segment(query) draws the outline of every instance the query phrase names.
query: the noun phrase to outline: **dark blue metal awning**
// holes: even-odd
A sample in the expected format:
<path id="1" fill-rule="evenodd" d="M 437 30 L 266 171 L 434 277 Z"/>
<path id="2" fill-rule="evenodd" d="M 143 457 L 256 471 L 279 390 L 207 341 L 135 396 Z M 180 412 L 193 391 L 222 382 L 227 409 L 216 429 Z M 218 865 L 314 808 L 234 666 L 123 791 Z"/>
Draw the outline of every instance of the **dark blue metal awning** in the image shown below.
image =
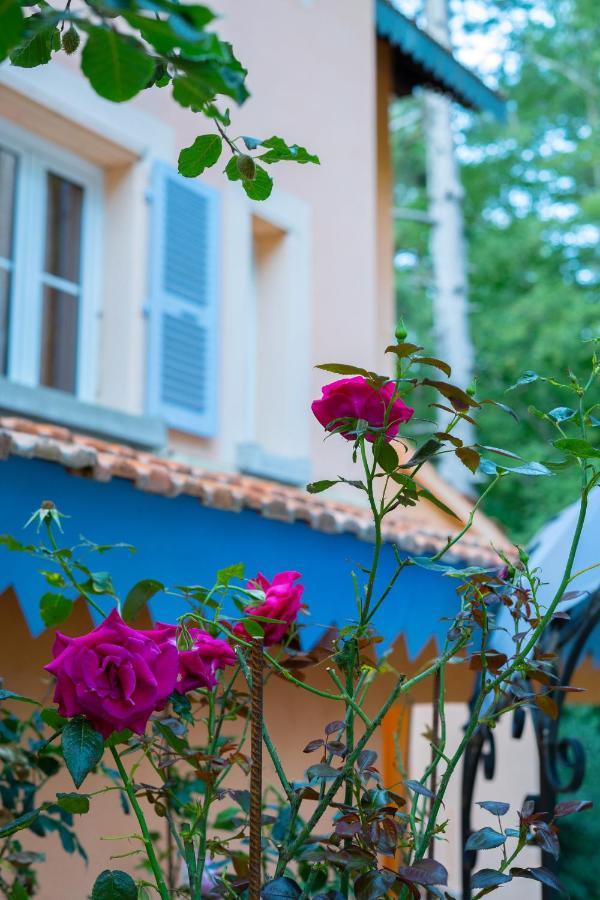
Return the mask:
<path id="1" fill-rule="evenodd" d="M 376 27 L 378 37 L 389 42 L 398 55 L 394 68 L 396 87 L 400 94 L 410 93 L 416 86 L 428 87 L 448 95 L 466 107 L 491 113 L 501 121 L 506 120 L 506 102 L 501 96 L 489 88 L 473 73 L 460 64 L 447 49 L 442 46 L 386 0 L 376 0 Z"/>

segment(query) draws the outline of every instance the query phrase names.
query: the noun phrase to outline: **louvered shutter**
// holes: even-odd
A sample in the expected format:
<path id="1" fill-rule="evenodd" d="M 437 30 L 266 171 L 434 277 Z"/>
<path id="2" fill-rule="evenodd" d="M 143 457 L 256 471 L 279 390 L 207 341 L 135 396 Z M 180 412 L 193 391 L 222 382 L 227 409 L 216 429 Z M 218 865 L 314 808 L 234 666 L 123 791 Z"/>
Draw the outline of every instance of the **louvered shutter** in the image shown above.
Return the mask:
<path id="1" fill-rule="evenodd" d="M 153 171 L 151 226 L 149 302 L 148 411 L 163 418 L 168 426 L 202 436 L 213 436 L 216 430 L 217 390 L 217 339 L 218 205 L 218 194 L 207 186 L 181 177 L 168 164 L 156 163 Z"/>

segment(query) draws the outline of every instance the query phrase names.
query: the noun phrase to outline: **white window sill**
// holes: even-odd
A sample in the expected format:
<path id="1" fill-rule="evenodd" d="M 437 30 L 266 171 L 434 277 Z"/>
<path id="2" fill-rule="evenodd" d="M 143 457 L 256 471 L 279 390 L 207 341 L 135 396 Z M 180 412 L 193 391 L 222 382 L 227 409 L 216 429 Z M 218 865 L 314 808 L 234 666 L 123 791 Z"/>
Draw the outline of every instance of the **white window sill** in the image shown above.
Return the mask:
<path id="1" fill-rule="evenodd" d="M 237 451 L 237 468 L 243 473 L 269 479 L 296 486 L 304 486 L 310 480 L 311 472 L 310 460 L 305 458 L 290 458 L 268 453 L 258 444 L 253 443 L 238 444 Z"/>
<path id="2" fill-rule="evenodd" d="M 72 395 L 48 387 L 33 387 L 16 383 L 5 377 L 0 377 L 0 412 L 58 424 L 75 431 L 93 435 L 107 440 L 116 441 L 145 449 L 156 449 L 165 447 L 167 436 L 165 426 L 160 418 L 143 415 L 135 415 L 80 400 Z"/>

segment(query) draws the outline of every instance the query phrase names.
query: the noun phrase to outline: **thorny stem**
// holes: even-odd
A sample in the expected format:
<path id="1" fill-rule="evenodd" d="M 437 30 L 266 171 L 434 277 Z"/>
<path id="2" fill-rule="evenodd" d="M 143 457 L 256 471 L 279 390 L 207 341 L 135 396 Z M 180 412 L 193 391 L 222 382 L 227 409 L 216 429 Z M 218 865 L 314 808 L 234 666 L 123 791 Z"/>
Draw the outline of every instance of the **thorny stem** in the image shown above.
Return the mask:
<path id="1" fill-rule="evenodd" d="M 140 827 L 143 841 L 148 859 L 154 875 L 158 892 L 160 896 L 164 900 L 169 900 L 169 892 L 164 880 L 160 866 L 154 850 L 152 841 L 144 814 L 138 802 L 133 785 L 116 748 L 112 747 L 111 752 L 123 783 L 130 803 L 134 811 Z"/>
<path id="2" fill-rule="evenodd" d="M 48 535 L 52 548 L 55 552 L 55 559 L 58 563 L 63 573 L 67 578 L 69 582 L 76 591 L 78 596 L 83 596 L 92 608 L 104 618 L 105 612 L 89 593 L 76 579 L 72 573 L 71 568 L 63 560 L 53 533 L 51 523 L 46 519 L 46 526 Z"/>

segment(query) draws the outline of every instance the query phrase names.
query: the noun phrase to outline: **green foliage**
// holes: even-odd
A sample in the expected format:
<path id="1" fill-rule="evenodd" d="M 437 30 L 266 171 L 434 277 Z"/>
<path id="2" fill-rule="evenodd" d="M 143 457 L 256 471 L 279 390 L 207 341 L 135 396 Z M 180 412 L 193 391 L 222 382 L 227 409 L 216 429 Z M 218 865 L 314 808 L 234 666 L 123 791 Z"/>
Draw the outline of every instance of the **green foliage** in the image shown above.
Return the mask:
<path id="1" fill-rule="evenodd" d="M 79 788 L 91 770 L 95 768 L 102 758 L 104 747 L 103 737 L 81 716 L 70 720 L 64 728 L 62 734 L 62 749 L 65 762 L 76 788 Z"/>
<path id="2" fill-rule="evenodd" d="M 136 900 L 138 893 L 136 885 L 131 876 L 124 872 L 119 870 L 104 870 L 95 881 L 92 892 L 92 900 Z"/>
<path id="3" fill-rule="evenodd" d="M 560 821 L 560 831 L 561 851 L 559 874 L 572 900 L 589 900 L 597 894 L 597 874 L 594 866 L 589 865 L 590 848 L 597 847 L 600 841 L 600 823 L 597 815 L 593 812 L 575 818 L 568 818 Z M 600 804 L 600 708 L 588 705 L 566 705 L 562 715 L 560 737 L 576 739 L 582 743 L 585 753 L 586 765 L 584 781 L 579 792 L 592 800 L 596 811 Z"/>
<path id="4" fill-rule="evenodd" d="M 318 157 L 296 144 L 289 145 L 280 137 L 274 136 L 263 141 L 248 138 L 230 139 L 223 129 L 230 124 L 229 110 L 221 106 L 231 101 L 240 106 L 249 96 L 246 85 L 246 71 L 236 57 L 230 44 L 220 39 L 211 26 L 215 18 L 214 13 L 204 5 L 178 3 L 174 0 L 158 0 L 150 4 L 142 0 L 86 0 L 72 9 L 70 4 L 55 7 L 44 1 L 34 13 L 26 0 L 0 0 L 0 61 L 9 56 L 13 65 L 30 68 L 48 64 L 56 53 L 75 54 L 83 37 L 81 69 L 96 93 L 113 102 L 127 102 L 145 89 L 171 87 L 173 99 L 181 106 L 203 116 L 219 133 L 200 135 L 191 146 L 181 151 L 178 170 L 186 177 L 196 177 L 218 162 L 225 143 L 232 154 L 226 173 L 230 180 L 240 181 L 245 192 L 252 200 L 265 200 L 272 191 L 272 178 L 256 159 L 270 165 L 278 162 L 319 163 Z M 255 157 L 245 151 L 259 151 Z"/>
<path id="5" fill-rule="evenodd" d="M 195 177 L 201 174 L 205 169 L 210 167 L 216 163 L 221 155 L 223 142 L 219 135 L 212 134 L 208 134 L 197 137 L 191 146 L 181 151 L 179 157 L 179 173 L 187 177 Z"/>
<path id="6" fill-rule="evenodd" d="M 600 202 L 600 144 L 593 138 L 600 116 L 600 97 L 597 74 L 600 69 L 600 21 L 596 4 L 587 0 L 542 0 L 538 2 L 503 0 L 481 5 L 482 15 L 466 34 L 457 34 L 458 45 L 504 23 L 502 43 L 506 46 L 496 75 L 499 89 L 508 97 L 513 110 L 508 125 L 499 125 L 480 116 L 461 113 L 457 138 L 465 193 L 464 208 L 468 242 L 471 323 L 480 396 L 503 401 L 505 391 L 513 384 L 516 372 L 532 369 L 542 375 L 563 372 L 567 359 L 575 372 L 585 368 L 590 346 L 582 342 L 598 333 L 600 306 L 597 242 Z M 504 479 L 484 508 L 506 525 L 512 537 L 521 541 L 530 537 L 542 524 L 577 495 L 578 471 L 575 467 L 559 479 Z M 396 222 L 397 271 L 396 276 L 397 305 L 419 342 L 428 344 L 433 331 L 430 297 L 432 283 L 428 244 L 429 228 L 420 222 L 403 218 Z M 498 407 L 488 406 L 478 422 L 479 441 L 487 445 L 501 432 L 506 446 L 516 448 L 525 459 L 555 460 L 547 444 L 554 431 L 550 420 L 527 417 L 529 404 L 546 411 L 557 407 L 556 396 L 547 382 L 536 378 L 531 391 L 514 393 L 510 401 L 521 421 L 510 421 Z M 420 102 L 401 100 L 393 110 L 396 206 L 426 213 L 425 158 Z M 417 412 L 430 419 L 426 405 Z M 535 5 L 536 15 L 522 14 Z"/>
<path id="7" fill-rule="evenodd" d="M 48 592 L 41 597 L 40 602 L 40 612 L 43 620 L 46 627 L 55 627 L 63 623 L 69 617 L 72 607 L 72 603 L 70 599 L 61 594 Z"/>
<path id="8" fill-rule="evenodd" d="M 139 42 L 102 27 L 95 27 L 90 32 L 82 54 L 81 66 L 92 87 L 100 96 L 115 102 L 122 102 L 130 99 L 141 91 L 149 82 L 154 70 L 154 64 Z"/>
<path id="9" fill-rule="evenodd" d="M 154 595 L 165 588 L 162 583 L 152 579 L 146 579 L 139 582 L 129 591 L 124 602 L 122 610 L 122 618 L 127 622 L 134 622 L 146 606 L 149 601 Z"/>

